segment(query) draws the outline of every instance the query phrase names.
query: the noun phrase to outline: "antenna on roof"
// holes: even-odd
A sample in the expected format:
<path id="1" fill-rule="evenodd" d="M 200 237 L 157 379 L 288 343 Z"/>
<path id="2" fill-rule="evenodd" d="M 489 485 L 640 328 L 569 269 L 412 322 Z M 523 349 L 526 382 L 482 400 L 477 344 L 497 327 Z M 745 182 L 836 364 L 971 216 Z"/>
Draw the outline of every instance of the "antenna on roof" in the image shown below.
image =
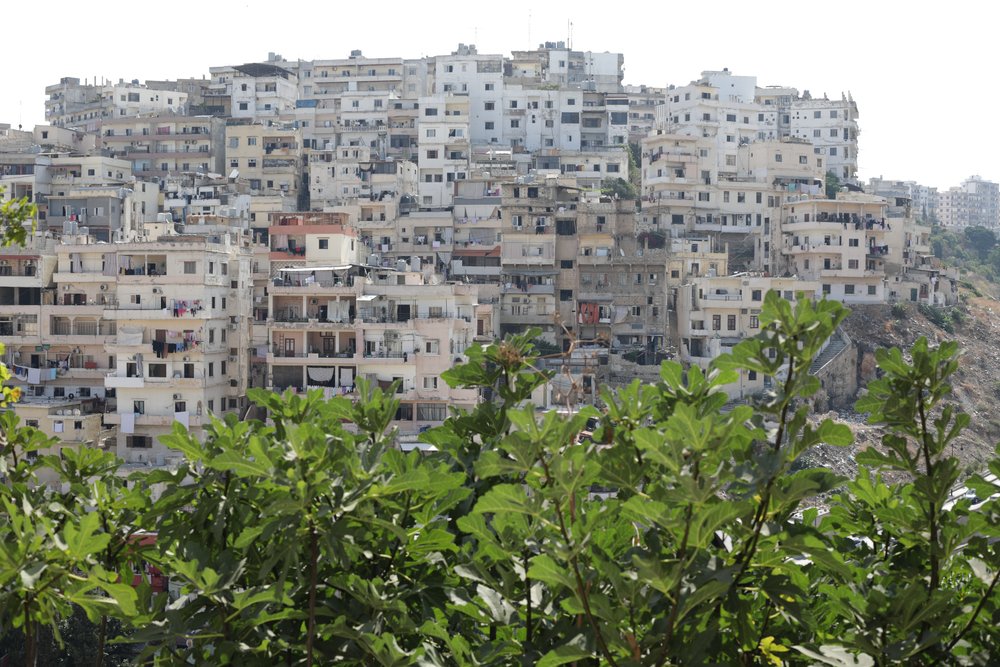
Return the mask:
<path id="1" fill-rule="evenodd" d="M 572 51 L 573 28 L 573 24 L 571 20 L 567 20 L 568 26 L 567 48 Z"/>

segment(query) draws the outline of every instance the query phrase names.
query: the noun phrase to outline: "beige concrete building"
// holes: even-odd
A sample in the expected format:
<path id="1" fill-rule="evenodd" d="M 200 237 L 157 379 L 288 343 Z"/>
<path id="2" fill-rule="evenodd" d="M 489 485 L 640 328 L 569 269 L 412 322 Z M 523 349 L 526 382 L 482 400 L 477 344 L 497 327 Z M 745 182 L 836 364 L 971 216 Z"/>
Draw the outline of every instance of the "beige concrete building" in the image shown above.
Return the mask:
<path id="1" fill-rule="evenodd" d="M 152 113 L 175 113 L 182 114 L 186 112 L 188 95 L 178 89 L 152 88 L 133 80 L 128 83 L 121 79 L 117 84 L 102 80 L 91 85 L 87 80 L 82 85 L 79 78 L 65 76 L 56 84 L 46 86 L 45 119 L 52 126 L 97 132 L 106 121 Z"/>
<path id="2" fill-rule="evenodd" d="M 764 298 L 769 291 L 777 291 L 786 299 L 793 301 L 803 295 L 807 298 L 819 298 L 820 286 L 817 281 L 769 277 L 762 274 L 735 274 L 730 276 L 708 276 L 693 278 L 677 290 L 676 303 L 680 360 L 707 369 L 712 360 L 721 354 L 731 352 L 732 348 L 745 338 L 757 335 L 761 330 L 759 316 Z M 771 378 L 752 372 L 741 372 L 739 380 L 725 389 L 731 398 L 743 398 L 768 388 Z"/>
<path id="3" fill-rule="evenodd" d="M 178 172 L 224 173 L 225 150 L 224 146 L 225 126 L 223 119 L 210 116 L 184 116 L 168 114 L 110 120 L 102 124 L 99 147 L 112 157 L 117 157 L 131 162 L 134 174 L 141 178 L 163 177 Z"/>
<path id="4" fill-rule="evenodd" d="M 229 121 L 225 128 L 225 154 L 226 174 L 247 182 L 251 196 L 280 197 L 290 199 L 298 210 L 307 209 L 308 187 L 303 188 L 306 159 L 301 130 L 290 126 L 264 123 L 245 123 L 238 121 Z"/>

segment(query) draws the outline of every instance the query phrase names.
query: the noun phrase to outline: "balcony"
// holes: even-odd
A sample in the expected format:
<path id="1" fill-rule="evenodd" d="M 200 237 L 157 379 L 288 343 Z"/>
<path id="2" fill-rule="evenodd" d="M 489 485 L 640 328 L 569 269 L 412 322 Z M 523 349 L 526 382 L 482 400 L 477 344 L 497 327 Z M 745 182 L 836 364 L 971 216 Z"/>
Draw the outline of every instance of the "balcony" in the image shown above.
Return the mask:
<path id="1" fill-rule="evenodd" d="M 105 375 L 105 388 L 110 389 L 141 389 L 145 387 L 144 382 L 145 378 L 141 376 L 130 376 L 118 371 L 114 371 Z"/>

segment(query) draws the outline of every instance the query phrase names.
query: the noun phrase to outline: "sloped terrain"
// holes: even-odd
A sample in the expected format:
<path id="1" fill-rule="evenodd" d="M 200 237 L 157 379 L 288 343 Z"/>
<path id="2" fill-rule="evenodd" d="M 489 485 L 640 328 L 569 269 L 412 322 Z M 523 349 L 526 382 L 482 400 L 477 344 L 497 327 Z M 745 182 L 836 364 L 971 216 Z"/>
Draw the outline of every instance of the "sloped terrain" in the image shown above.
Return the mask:
<path id="1" fill-rule="evenodd" d="M 962 351 L 958 371 L 952 379 L 954 389 L 953 402 L 972 417 L 971 424 L 955 444 L 953 453 L 961 459 L 967 473 L 982 470 L 1000 438 L 1000 302 L 989 296 L 976 296 L 970 291 L 964 291 L 963 304 L 954 308 L 938 310 L 918 309 L 914 303 L 892 307 L 888 305 L 854 306 L 843 327 L 858 348 L 858 380 L 862 389 L 877 373 L 874 351 L 879 348 L 898 347 L 905 352 L 923 335 L 932 343 L 955 339 Z M 855 432 L 856 444 L 846 449 L 823 447 L 810 454 L 808 463 L 826 466 L 841 474 L 852 475 L 855 471 L 854 454 L 867 446 L 879 446 L 883 431 L 878 427 L 865 424 L 865 416 L 845 407 L 827 414 L 849 424 Z M 950 326 L 954 332 L 947 332 L 942 326 Z"/>

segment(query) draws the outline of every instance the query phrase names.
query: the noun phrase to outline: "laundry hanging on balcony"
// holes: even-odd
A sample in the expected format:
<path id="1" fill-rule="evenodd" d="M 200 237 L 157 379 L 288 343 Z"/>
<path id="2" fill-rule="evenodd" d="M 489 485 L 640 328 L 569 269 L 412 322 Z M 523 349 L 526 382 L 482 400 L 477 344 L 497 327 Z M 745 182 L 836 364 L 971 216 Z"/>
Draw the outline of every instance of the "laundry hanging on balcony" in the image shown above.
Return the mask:
<path id="1" fill-rule="evenodd" d="M 335 368 L 331 367 L 308 367 L 307 372 L 309 380 L 320 384 L 327 384 L 334 378 Z"/>

